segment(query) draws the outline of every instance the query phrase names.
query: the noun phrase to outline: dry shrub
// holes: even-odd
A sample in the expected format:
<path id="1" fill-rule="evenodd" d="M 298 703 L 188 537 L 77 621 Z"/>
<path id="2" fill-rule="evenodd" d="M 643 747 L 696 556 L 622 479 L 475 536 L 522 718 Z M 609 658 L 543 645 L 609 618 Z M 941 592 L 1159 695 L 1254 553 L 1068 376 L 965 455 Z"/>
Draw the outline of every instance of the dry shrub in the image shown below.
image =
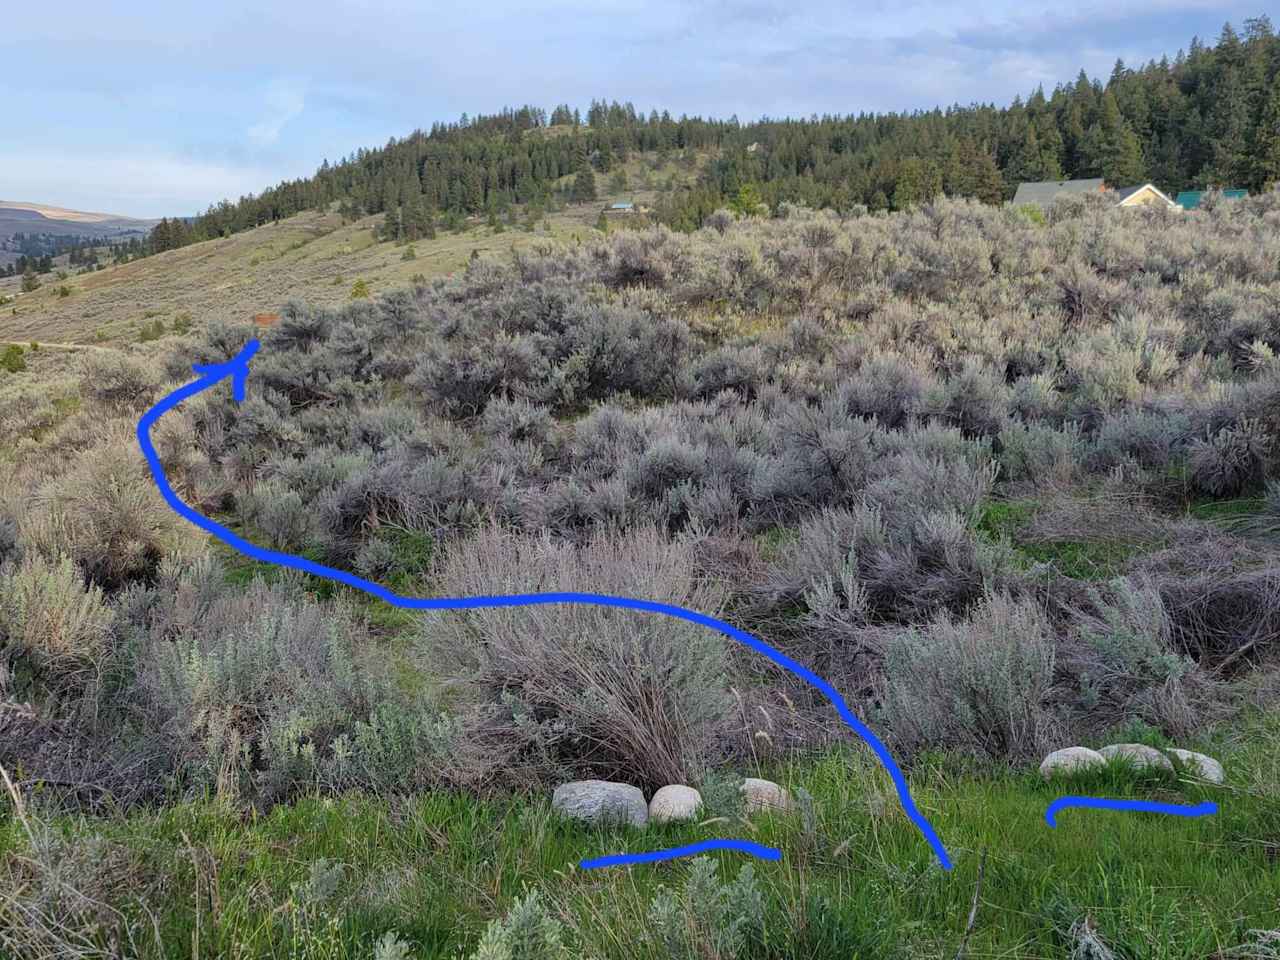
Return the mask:
<path id="1" fill-rule="evenodd" d="M 1191 482 L 1198 491 L 1216 497 L 1231 497 L 1262 485 L 1274 439 L 1257 422 L 1245 419 L 1233 427 L 1223 428 L 1207 440 L 1198 440 L 1192 446 L 1190 454 Z"/>
<path id="2" fill-rule="evenodd" d="M 709 629 L 660 615 L 557 602 L 533 607 L 478 609 L 440 615 L 423 621 L 425 662 L 462 687 L 469 704 L 470 747 L 482 753 L 492 773 L 541 778 L 575 771 L 653 786 L 684 781 L 712 754 L 729 709 L 725 638 Z M 672 604 L 715 616 L 726 599 L 722 586 L 698 578 L 696 545 L 692 539 L 669 540 L 651 526 L 621 534 L 601 532 L 579 547 L 490 527 L 450 551 L 441 574 L 440 593 L 455 596 L 587 590 Z"/>
<path id="3" fill-rule="evenodd" d="M 1157 587 L 1170 620 L 1171 640 L 1175 648 L 1217 674 L 1229 677 L 1247 665 L 1263 662 L 1275 652 L 1280 631 L 1280 568 L 1267 544 L 1232 537 L 1200 524 L 1179 530 L 1176 544 L 1136 562 L 1135 569 Z"/>
<path id="4" fill-rule="evenodd" d="M 88 356 L 81 385 L 82 396 L 95 404 L 141 409 L 149 404 L 161 382 L 161 374 L 155 362 L 114 352 L 94 352 Z"/>
<path id="5" fill-rule="evenodd" d="M 24 660 L 44 685 L 53 688 L 76 688 L 99 667 L 108 650 L 113 614 L 106 605 L 101 588 L 86 585 L 74 563 L 64 557 L 52 563 L 39 556 L 32 556 L 8 573 L 0 571 L 0 671 L 4 661 Z"/>
<path id="6" fill-rule="evenodd" d="M 1090 590 L 1088 606 L 1075 611 L 1075 629 L 1062 659 L 1080 694 L 1079 704 L 1089 724 L 1101 730 L 1137 716 L 1158 726 L 1177 737 L 1194 732 L 1215 698 L 1214 684 L 1195 662 L 1176 650 L 1173 621 L 1156 584 L 1147 578 L 1120 578 L 1103 587 Z"/>
<path id="7" fill-rule="evenodd" d="M 882 713 L 892 738 L 909 753 L 928 748 L 956 748 L 999 758 L 1037 757 L 1055 737 L 1057 724 L 1053 711 L 1055 648 L 1051 626 L 1044 611 L 1030 600 L 1016 600 L 999 593 L 989 595 L 968 620 L 958 621 L 944 614 L 926 627 L 895 632 L 888 637 L 885 647 Z"/>
<path id="8" fill-rule="evenodd" d="M 190 549 L 197 539 L 193 528 L 176 516 L 159 495 L 130 434 L 110 433 L 99 445 L 83 453 L 68 473 L 44 485 L 35 493 L 20 523 L 20 540 L 25 547 L 52 560 L 67 555 L 79 565 L 91 581 L 111 591 L 135 581 L 152 578 L 166 553 Z"/>
<path id="9" fill-rule="evenodd" d="M 1168 535 L 1168 524 L 1152 511 L 1141 497 L 1131 495 L 1104 494 L 1088 498 L 1062 496 L 1046 502 L 1017 534 L 1019 542 L 1035 544 L 1094 542 L 1124 544 L 1155 544 Z"/>
<path id="10" fill-rule="evenodd" d="M 84 839 L 66 837 L 28 812 L 19 793 L 3 767 L 0 771 L 24 839 L 0 859 L 0 955 L 29 960 L 114 960 L 119 957 L 139 955 L 141 942 L 162 951 L 157 929 L 130 918 L 112 903 L 119 903 L 125 891 L 137 888 L 145 872 L 136 854 L 96 836 Z"/>

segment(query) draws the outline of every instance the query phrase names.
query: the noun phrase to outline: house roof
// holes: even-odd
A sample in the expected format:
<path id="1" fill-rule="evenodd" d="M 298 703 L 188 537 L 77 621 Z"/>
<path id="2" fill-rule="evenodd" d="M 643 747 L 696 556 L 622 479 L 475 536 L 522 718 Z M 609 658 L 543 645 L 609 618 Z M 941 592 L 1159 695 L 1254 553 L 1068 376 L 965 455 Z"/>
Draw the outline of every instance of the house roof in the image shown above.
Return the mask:
<path id="1" fill-rule="evenodd" d="M 1045 205 L 1053 201 L 1055 197 L 1061 194 L 1083 194 L 1101 191 L 1104 187 L 1104 181 L 1102 178 L 1033 182 L 1020 183 L 1013 199 L 1014 205 L 1027 204 Z"/>
<path id="2" fill-rule="evenodd" d="M 1182 191 L 1177 195 L 1176 202 L 1186 210 L 1194 209 L 1200 204 L 1206 191 Z M 1230 199 L 1240 199 L 1248 196 L 1247 190 L 1234 188 L 1221 191 L 1224 197 Z"/>
<path id="3" fill-rule="evenodd" d="M 1150 182 L 1136 186 L 1119 188 L 1114 189 L 1114 201 L 1115 205 L 1121 205 L 1131 197 L 1148 189 L 1171 207 L 1177 204 Z"/>
<path id="4" fill-rule="evenodd" d="M 632 209 L 634 203 L 630 202 L 619 202 L 611 204 L 610 209 L 619 210 Z"/>

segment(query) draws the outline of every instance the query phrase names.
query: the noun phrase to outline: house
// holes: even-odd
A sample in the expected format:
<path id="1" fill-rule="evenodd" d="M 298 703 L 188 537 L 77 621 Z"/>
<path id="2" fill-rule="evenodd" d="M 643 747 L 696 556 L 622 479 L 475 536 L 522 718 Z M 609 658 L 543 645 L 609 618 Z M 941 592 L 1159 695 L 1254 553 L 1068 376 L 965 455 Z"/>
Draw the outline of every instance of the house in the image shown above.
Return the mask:
<path id="1" fill-rule="evenodd" d="M 603 212 L 606 216 L 631 215 L 639 212 L 633 202 L 627 201 L 623 201 L 610 204 L 605 208 Z"/>
<path id="2" fill-rule="evenodd" d="M 1152 184 L 1147 183 L 1139 186 L 1117 188 L 1112 191 L 1114 198 L 1114 206 L 1127 208 L 1151 205 L 1157 205 L 1163 203 L 1166 207 L 1177 208 L 1177 204 Z"/>
<path id="3" fill-rule="evenodd" d="M 1207 191 L 1199 190 L 1195 191 L 1182 191 L 1177 195 L 1176 203 L 1185 210 L 1195 209 L 1201 202 Z M 1246 189 L 1232 188 L 1221 190 L 1223 197 L 1227 199 L 1239 199 L 1247 197 L 1248 193 Z"/>
<path id="4" fill-rule="evenodd" d="M 1131 187 L 1113 188 L 1106 184 L 1103 178 L 1089 178 L 1085 179 L 1020 183 L 1012 202 L 1014 206 L 1029 205 L 1046 206 L 1060 195 L 1104 194 L 1116 207 L 1133 207 L 1162 203 L 1175 208 L 1175 203 L 1151 183 Z"/>
<path id="5" fill-rule="evenodd" d="M 1020 183 L 1012 202 L 1016 206 L 1026 205 L 1047 206 L 1060 194 L 1077 195 L 1103 192 L 1107 189 L 1103 178 L 1088 178 L 1090 179 L 1067 180 Z"/>

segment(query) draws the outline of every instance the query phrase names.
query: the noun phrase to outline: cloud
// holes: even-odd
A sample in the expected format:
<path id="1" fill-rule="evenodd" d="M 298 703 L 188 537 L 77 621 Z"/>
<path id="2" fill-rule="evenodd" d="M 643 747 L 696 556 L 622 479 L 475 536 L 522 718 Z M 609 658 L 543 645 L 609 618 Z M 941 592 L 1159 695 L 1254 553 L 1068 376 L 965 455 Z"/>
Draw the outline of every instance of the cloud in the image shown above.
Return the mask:
<path id="1" fill-rule="evenodd" d="M 224 197 L 234 198 L 257 191 L 276 181 L 272 170 L 257 166 L 232 166 L 167 153 L 144 145 L 135 150 L 74 152 L 0 148 L 0 169 L 4 169 L 6 198 L 57 203 L 71 208 L 139 217 L 194 214 L 203 211 L 210 203 Z"/>
<path id="2" fill-rule="evenodd" d="M 289 121 L 302 114 L 305 106 L 305 94 L 303 90 L 292 85 L 278 84 L 270 88 L 265 97 L 265 114 L 259 121 L 248 128 L 247 133 L 250 140 L 255 146 L 262 147 L 270 146 L 278 141 L 283 128 Z"/>

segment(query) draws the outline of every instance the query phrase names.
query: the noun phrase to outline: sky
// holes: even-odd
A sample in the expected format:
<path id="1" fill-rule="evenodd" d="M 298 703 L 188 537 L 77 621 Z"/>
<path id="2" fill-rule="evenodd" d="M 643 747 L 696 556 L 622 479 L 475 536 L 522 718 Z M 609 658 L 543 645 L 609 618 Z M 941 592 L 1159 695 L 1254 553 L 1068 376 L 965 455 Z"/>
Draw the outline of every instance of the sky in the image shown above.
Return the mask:
<path id="1" fill-rule="evenodd" d="M 321 163 L 443 121 L 529 103 L 550 109 L 562 101 L 585 110 L 592 99 L 630 101 L 640 110 L 738 119 L 907 110 L 976 102 L 1010 103 L 1014 96 L 1073 80 L 1081 68 L 1105 80 L 1118 57 L 1133 66 L 1185 48 L 1193 36 L 1212 42 L 1228 20 L 1238 28 L 1264 7 L 1206 0 L 1150 0 L 1043 4 L 997 0 L 980 5 L 914 0 L 847 2 L 759 0 L 583 0 L 454 2 L 287 0 L 178 2 L 61 0 L 53 15 L 39 4 L 15 4 L 0 20 L 0 198 L 142 217 L 194 214 L 217 202 L 311 173 Z"/>

